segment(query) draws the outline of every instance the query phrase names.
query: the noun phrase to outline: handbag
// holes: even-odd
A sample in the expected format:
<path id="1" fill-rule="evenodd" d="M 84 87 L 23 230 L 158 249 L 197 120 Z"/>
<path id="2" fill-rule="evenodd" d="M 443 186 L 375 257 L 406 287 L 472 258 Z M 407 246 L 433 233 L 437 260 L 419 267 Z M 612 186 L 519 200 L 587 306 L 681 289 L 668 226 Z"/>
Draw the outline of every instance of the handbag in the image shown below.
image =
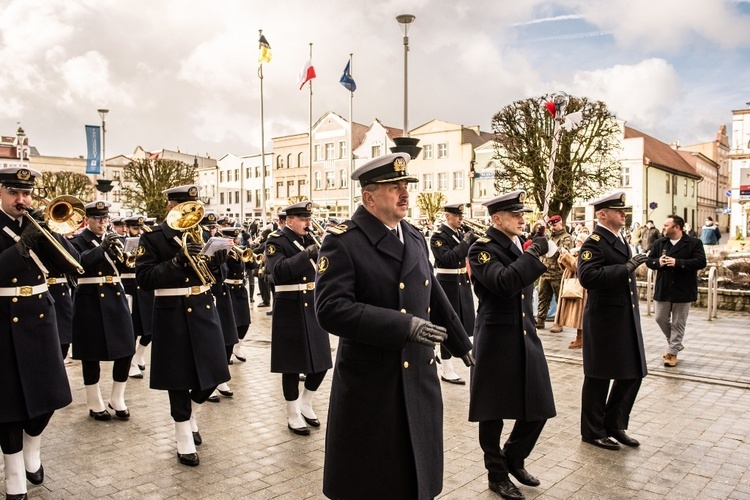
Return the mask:
<path id="1" fill-rule="evenodd" d="M 578 299 L 582 299 L 584 296 L 584 290 L 582 286 L 577 278 L 568 278 L 563 280 L 561 298 Z"/>

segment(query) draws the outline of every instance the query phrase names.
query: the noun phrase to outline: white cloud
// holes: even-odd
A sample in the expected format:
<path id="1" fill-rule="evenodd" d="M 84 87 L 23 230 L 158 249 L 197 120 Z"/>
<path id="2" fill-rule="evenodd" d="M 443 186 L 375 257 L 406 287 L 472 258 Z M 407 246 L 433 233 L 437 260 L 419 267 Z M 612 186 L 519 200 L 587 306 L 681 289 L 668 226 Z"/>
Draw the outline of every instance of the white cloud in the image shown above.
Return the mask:
<path id="1" fill-rule="evenodd" d="M 59 68 L 59 72 L 66 87 L 60 95 L 58 104 L 64 106 L 73 105 L 80 101 L 102 105 L 108 105 L 116 103 L 133 106 L 133 99 L 123 87 L 112 82 L 110 77 L 108 60 L 98 51 L 88 51 L 84 55 L 71 58 L 63 62 Z"/>

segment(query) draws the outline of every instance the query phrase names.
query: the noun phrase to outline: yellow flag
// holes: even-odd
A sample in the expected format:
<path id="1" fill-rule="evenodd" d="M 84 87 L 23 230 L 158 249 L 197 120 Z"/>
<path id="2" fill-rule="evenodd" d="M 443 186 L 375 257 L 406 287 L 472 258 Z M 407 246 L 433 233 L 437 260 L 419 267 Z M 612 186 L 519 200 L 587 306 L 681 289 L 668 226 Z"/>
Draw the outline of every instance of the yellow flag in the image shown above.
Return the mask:
<path id="1" fill-rule="evenodd" d="M 264 35 L 261 35 L 259 41 L 259 57 L 258 62 L 261 63 L 266 62 L 266 63 L 270 62 L 272 57 L 272 53 L 270 45 L 267 41 Z"/>

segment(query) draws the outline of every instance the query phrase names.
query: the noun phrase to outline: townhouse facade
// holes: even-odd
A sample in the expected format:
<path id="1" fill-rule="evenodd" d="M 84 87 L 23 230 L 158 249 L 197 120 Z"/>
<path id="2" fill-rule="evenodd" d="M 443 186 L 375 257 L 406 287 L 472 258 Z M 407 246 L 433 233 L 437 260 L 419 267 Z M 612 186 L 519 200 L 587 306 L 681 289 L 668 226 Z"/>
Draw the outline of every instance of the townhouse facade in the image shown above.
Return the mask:
<path id="1" fill-rule="evenodd" d="M 729 193 L 731 197 L 731 219 L 729 235 L 730 240 L 747 239 L 750 235 L 750 102 L 747 102 L 748 108 L 735 110 L 732 111 L 732 131 L 728 158 L 730 163 L 731 189 Z"/>

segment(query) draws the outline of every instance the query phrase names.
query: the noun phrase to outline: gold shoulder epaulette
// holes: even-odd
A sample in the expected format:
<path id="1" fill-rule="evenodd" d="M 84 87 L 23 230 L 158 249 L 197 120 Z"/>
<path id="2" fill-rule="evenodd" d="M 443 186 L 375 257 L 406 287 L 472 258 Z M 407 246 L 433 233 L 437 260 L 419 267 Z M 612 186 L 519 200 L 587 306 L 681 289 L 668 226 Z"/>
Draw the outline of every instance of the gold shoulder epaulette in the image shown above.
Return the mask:
<path id="1" fill-rule="evenodd" d="M 442 234 L 442 231 L 438 229 L 439 230 L 436 230 L 432 233 L 435 234 Z"/>
<path id="2" fill-rule="evenodd" d="M 600 236 L 597 234 L 593 234 L 589 236 L 589 238 L 595 241 L 600 241 Z"/>
<path id="3" fill-rule="evenodd" d="M 279 231 L 275 231 L 271 233 L 270 232 L 269 237 L 278 237 L 282 235 L 283 233 Z"/>
<path id="4" fill-rule="evenodd" d="M 342 223 L 328 228 L 327 231 L 333 234 L 339 235 L 345 233 L 349 228 L 346 223 Z"/>
<path id="5" fill-rule="evenodd" d="M 481 237 L 476 240 L 476 242 L 485 244 L 491 241 L 491 239 L 487 237 Z"/>

